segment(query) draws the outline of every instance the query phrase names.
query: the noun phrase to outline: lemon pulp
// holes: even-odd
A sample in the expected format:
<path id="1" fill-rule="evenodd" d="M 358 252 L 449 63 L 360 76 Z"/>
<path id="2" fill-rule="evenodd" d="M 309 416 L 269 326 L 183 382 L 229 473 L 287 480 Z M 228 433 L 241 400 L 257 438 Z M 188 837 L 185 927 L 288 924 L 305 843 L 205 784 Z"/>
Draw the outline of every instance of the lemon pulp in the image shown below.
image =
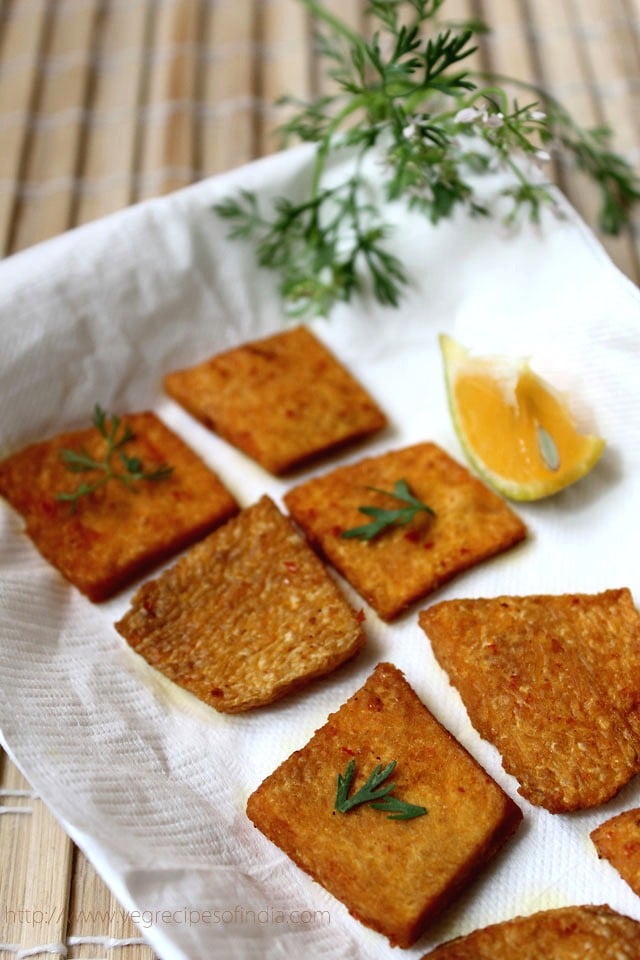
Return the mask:
<path id="1" fill-rule="evenodd" d="M 514 363 L 506 360 L 472 358 L 466 350 L 450 338 L 442 335 L 440 339 L 444 359 L 449 400 L 455 427 L 465 452 L 476 468 L 493 487 L 512 499 L 531 500 L 551 495 L 582 477 L 593 467 L 604 449 L 604 441 L 597 436 L 579 434 L 564 402 L 548 384 L 532 372 L 525 362 Z"/>

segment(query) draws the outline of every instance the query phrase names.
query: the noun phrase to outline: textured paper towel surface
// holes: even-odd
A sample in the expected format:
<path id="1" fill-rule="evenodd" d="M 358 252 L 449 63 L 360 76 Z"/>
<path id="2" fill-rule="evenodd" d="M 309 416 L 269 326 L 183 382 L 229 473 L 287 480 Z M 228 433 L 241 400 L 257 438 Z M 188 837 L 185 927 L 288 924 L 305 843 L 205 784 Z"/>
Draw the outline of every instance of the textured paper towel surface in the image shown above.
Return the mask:
<path id="1" fill-rule="evenodd" d="M 276 705 L 241 716 L 221 716 L 168 683 L 128 649 L 111 624 L 126 610 L 130 593 L 94 607 L 42 560 L 21 530 L 21 520 L 3 502 L 0 506 L 0 730 L 14 759 L 125 904 L 146 911 L 176 911 L 172 919 L 143 931 L 163 958 L 283 958 L 298 950 L 314 960 L 396 957 L 384 939 L 363 927 L 254 829 L 243 814 L 247 796 L 276 765 L 307 739 L 384 658 L 399 665 L 424 701 L 523 808 L 525 824 L 501 855 L 407 956 L 417 957 L 441 940 L 520 913 L 572 903 L 604 902 L 640 920 L 640 902 L 607 864 L 598 861 L 587 833 L 606 816 L 640 803 L 640 785 L 633 783 L 607 808 L 570 816 L 551 816 L 518 798 L 515 781 L 503 772 L 496 751 L 477 736 L 416 622 L 419 605 L 390 627 L 367 610 L 368 647 L 351 665 Z M 544 229 L 509 232 L 498 222 L 457 220 L 434 227 L 391 210 L 400 223 L 392 242 L 412 278 L 401 312 L 366 303 L 337 310 L 332 320 L 315 322 L 314 329 L 367 386 L 390 417 L 391 428 L 363 449 L 369 454 L 429 438 L 462 459 L 447 409 L 436 334 L 446 331 L 474 350 L 530 356 L 535 369 L 571 395 L 579 419 L 609 441 L 604 458 L 590 477 L 550 500 L 516 508 L 531 530 L 526 544 L 457 578 L 434 598 L 537 592 L 593 591 L 628 585 L 640 601 L 636 540 L 640 516 L 640 298 L 573 215 L 545 220 Z M 213 201 L 239 186 L 294 192 L 304 179 L 308 155 L 304 150 L 270 159 L 80 229 L 0 264 L 0 456 L 47 435 L 86 423 L 95 401 L 114 411 L 152 408 L 210 462 L 244 506 L 267 492 L 279 500 L 287 487 L 194 421 L 160 392 L 163 373 L 284 325 L 272 278 L 256 270 L 250 252 L 228 241 L 210 209 Z M 364 455 L 362 449 L 332 458 L 331 465 Z"/>

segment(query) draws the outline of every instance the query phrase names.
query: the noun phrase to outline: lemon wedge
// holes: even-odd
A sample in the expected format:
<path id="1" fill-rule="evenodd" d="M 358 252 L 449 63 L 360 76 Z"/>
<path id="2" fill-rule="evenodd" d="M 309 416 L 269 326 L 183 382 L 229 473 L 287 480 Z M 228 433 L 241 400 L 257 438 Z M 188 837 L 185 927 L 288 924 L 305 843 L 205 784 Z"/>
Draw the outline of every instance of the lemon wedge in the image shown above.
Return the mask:
<path id="1" fill-rule="evenodd" d="M 597 436 L 579 434 L 565 403 L 552 387 L 534 373 L 525 361 L 514 361 L 507 358 L 475 358 L 462 346 L 446 335 L 440 335 L 440 343 L 444 364 L 449 404 L 457 435 L 468 458 L 487 483 L 512 500 L 528 501 L 550 496 L 581 478 L 591 470 L 603 452 L 605 442 Z"/>

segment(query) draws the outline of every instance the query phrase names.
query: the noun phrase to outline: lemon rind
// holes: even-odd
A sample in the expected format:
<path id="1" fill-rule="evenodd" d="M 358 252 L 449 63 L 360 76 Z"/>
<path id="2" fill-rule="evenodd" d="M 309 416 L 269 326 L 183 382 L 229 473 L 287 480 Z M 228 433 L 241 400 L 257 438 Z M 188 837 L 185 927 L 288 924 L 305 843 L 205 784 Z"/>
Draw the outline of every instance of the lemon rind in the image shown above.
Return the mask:
<path id="1" fill-rule="evenodd" d="M 517 483 L 497 474 L 489 468 L 476 455 L 470 445 L 460 419 L 454 397 L 452 373 L 476 364 L 466 348 L 446 334 L 439 334 L 439 341 L 444 363 L 445 380 L 448 404 L 454 428 L 466 457 L 481 477 L 494 489 L 509 499 L 521 502 L 539 500 L 552 496 L 576 482 L 590 472 L 600 458 L 606 446 L 605 440 L 595 435 L 583 435 L 583 439 L 588 442 L 590 449 L 585 457 L 576 468 L 565 473 L 560 482 L 550 489 L 548 480 L 530 484 Z M 513 364 L 516 374 L 530 368 L 526 360 L 514 360 Z M 552 386 L 545 383 L 545 388 L 557 393 Z M 486 364 L 486 360 L 478 359 L 477 365 Z"/>

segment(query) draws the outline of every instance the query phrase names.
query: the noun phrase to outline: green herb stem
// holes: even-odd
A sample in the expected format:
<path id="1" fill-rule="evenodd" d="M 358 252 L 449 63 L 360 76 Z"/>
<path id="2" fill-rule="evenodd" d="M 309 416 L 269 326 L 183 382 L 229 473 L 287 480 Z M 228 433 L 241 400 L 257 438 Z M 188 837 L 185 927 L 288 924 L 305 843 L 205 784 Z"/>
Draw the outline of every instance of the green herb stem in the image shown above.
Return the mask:
<path id="1" fill-rule="evenodd" d="M 387 819 L 398 820 L 406 820 L 425 815 L 428 811 L 425 807 L 408 803 L 390 795 L 396 787 L 394 782 L 386 782 L 396 768 L 397 761 L 391 761 L 388 765 L 377 764 L 365 783 L 355 792 L 349 796 L 356 772 L 356 763 L 353 759 L 348 762 L 345 772 L 337 775 L 337 785 L 334 809 L 344 815 L 357 806 L 367 804 L 374 809 L 390 813 Z"/>
<path id="2" fill-rule="evenodd" d="M 403 266 L 385 246 L 390 231 L 381 209 L 358 166 L 374 147 L 381 157 L 378 180 L 385 200 L 404 202 L 409 209 L 422 213 L 434 225 L 462 206 L 475 216 L 487 216 L 501 196 L 511 201 L 512 209 L 504 218 L 511 223 L 522 208 L 533 221 L 540 221 L 542 206 L 556 207 L 553 187 L 527 175 L 527 161 L 540 162 L 547 150 L 569 158 L 599 186 L 601 200 L 599 223 L 604 232 L 617 233 L 628 225 L 631 212 L 640 199 L 640 181 L 628 162 L 611 150 L 609 129 L 583 130 L 556 99 L 537 86 L 496 74 L 463 71 L 460 66 L 476 49 L 473 38 L 485 30 L 479 23 L 448 25 L 437 17 L 445 0 L 366 0 L 364 9 L 373 24 L 370 39 L 361 36 L 318 0 L 299 0 L 321 26 L 319 54 L 339 91 L 306 103 L 287 98 L 282 101 L 298 108 L 282 129 L 283 134 L 318 144 L 310 174 L 309 199 L 297 204 L 281 197 L 274 201 L 273 213 L 262 214 L 256 195 L 247 191 L 214 207 L 230 224 L 230 237 L 255 240 L 259 265 L 280 273 L 280 291 L 290 313 L 297 317 L 328 315 L 336 304 L 370 289 L 378 302 L 397 306 L 407 279 Z M 352 148 L 357 156 L 356 173 L 331 190 L 323 186 L 327 167 L 337 148 Z M 488 173 L 507 166 L 517 181 L 497 190 L 493 199 L 480 201 L 469 175 Z M 511 100 L 504 85 L 532 92 L 537 100 L 523 107 Z"/>
<path id="3" fill-rule="evenodd" d="M 82 481 L 73 491 L 57 493 L 55 500 L 68 502 L 71 513 L 75 512 L 79 500 L 94 493 L 103 487 L 111 480 L 116 480 L 133 492 L 135 483 L 143 480 L 156 481 L 168 478 L 174 470 L 169 465 L 163 464 L 151 470 L 145 470 L 140 458 L 130 456 L 122 449 L 135 438 L 129 424 L 122 425 L 119 417 L 113 415 L 110 419 L 100 405 L 95 404 L 92 424 L 105 442 L 105 450 L 102 460 L 97 460 L 89 454 L 85 448 L 78 450 L 65 448 L 60 451 L 60 459 L 70 473 L 98 473 L 103 475 L 92 482 Z M 114 458 L 123 470 L 114 469 Z"/>
<path id="4" fill-rule="evenodd" d="M 425 513 L 433 517 L 435 513 L 433 509 L 415 497 L 411 492 L 406 480 L 402 479 L 394 484 L 393 491 L 389 492 L 375 487 L 366 487 L 370 490 L 388 497 L 393 497 L 407 505 L 398 509 L 386 509 L 375 506 L 359 506 L 359 511 L 364 515 L 372 518 L 370 523 L 345 530 L 341 533 L 341 537 L 347 539 L 357 539 L 365 541 L 371 541 L 390 528 L 409 524 L 419 512 Z"/>

